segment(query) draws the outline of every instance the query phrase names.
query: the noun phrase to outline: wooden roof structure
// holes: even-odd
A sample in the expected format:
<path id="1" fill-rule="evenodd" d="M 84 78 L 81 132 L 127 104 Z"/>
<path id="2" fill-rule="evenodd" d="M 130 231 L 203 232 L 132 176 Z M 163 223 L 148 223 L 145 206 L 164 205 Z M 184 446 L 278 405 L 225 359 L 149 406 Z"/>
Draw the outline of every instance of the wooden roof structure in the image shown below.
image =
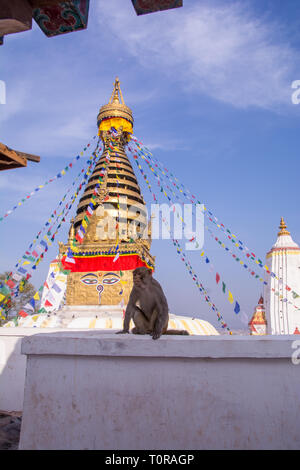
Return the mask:
<path id="1" fill-rule="evenodd" d="M 18 168 L 27 166 L 27 161 L 39 162 L 41 157 L 12 149 L 0 142 L 0 171 Z"/>
<path id="2" fill-rule="evenodd" d="M 34 20 L 46 36 L 51 37 L 63 34 L 86 29 L 88 22 L 90 0 L 0 0 L 0 45 L 3 44 L 4 35 L 30 30 L 32 29 L 32 20 Z M 131 0 L 134 9 L 137 15 L 142 15 L 159 11 L 182 7 L 184 0 Z"/>

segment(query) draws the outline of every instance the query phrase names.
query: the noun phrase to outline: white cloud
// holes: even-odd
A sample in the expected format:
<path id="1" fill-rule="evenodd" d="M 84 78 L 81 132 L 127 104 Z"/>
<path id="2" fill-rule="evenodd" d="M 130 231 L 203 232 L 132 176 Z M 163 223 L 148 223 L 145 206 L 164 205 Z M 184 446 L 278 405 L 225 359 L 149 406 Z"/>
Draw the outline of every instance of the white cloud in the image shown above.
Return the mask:
<path id="1" fill-rule="evenodd" d="M 186 2 L 183 8 L 137 17 L 129 4 L 125 7 L 123 0 L 112 0 L 99 4 L 99 22 L 121 40 L 125 51 L 129 52 L 145 67 L 156 69 L 170 78 L 170 82 L 180 80 L 185 88 L 195 93 L 203 93 L 217 100 L 242 108 L 253 106 L 270 109 L 283 104 L 290 105 L 290 83 L 296 77 L 293 73 L 294 65 L 297 61 L 297 53 L 287 44 L 280 40 L 279 25 L 273 24 L 262 18 L 258 18 L 241 2 L 229 3 L 221 6 L 202 3 Z"/>

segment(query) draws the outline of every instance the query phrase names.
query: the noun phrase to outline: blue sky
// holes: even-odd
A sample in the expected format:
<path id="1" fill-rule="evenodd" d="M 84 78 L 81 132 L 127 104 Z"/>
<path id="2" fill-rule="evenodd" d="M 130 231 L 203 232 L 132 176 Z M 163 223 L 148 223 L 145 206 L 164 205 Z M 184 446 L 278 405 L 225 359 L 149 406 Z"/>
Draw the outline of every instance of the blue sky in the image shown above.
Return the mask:
<path id="1" fill-rule="evenodd" d="M 0 176 L 0 209 L 2 215 L 36 187 L 55 175 L 78 154 L 96 133 L 96 119 L 100 106 L 108 102 L 115 77 L 119 77 L 125 102 L 133 110 L 135 121 L 134 132 L 170 170 L 228 227 L 253 251 L 263 259 L 275 241 L 280 218 L 284 217 L 295 241 L 300 243 L 299 204 L 299 150 L 300 106 L 291 102 L 291 83 L 300 78 L 300 20 L 298 0 L 206 1 L 184 0 L 184 8 L 137 17 L 129 0 L 91 0 L 88 30 L 49 39 L 34 25 L 30 32 L 8 36 L 0 50 L 0 79 L 6 82 L 6 105 L 0 105 L 0 140 L 11 147 L 42 156 L 39 164 L 29 163 L 27 168 L 3 172 Z M 64 178 L 40 191 L 0 224 L 0 271 L 11 269 L 48 218 L 84 164 L 83 160 Z M 195 315 L 219 326 L 216 317 L 199 294 L 170 241 L 153 241 L 152 252 L 156 257 L 156 276 L 163 286 L 173 313 Z M 262 290 L 262 284 L 256 281 L 211 239 L 206 231 L 205 248 L 213 263 L 250 319 Z M 199 258 L 197 252 L 191 255 L 192 264 L 230 328 L 246 328 L 214 281 L 214 277 Z M 33 279 L 37 289 L 46 277 L 49 263 L 58 251 L 55 243 Z M 146 202 L 152 202 L 146 187 L 139 178 Z M 56 240 L 66 241 L 67 223 Z"/>

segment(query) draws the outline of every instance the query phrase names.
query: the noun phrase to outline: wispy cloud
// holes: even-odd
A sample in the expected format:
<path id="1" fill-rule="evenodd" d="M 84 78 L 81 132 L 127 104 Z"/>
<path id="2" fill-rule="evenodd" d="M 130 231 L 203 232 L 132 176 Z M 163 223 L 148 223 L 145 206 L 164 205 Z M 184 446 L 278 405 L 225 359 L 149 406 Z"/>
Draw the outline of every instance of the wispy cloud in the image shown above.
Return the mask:
<path id="1" fill-rule="evenodd" d="M 157 69 L 172 81 L 180 80 L 185 88 L 196 93 L 202 93 L 217 100 L 242 108 L 253 106 L 268 109 L 290 103 L 290 83 L 294 76 L 294 65 L 297 61 L 297 54 L 287 43 L 280 39 L 279 26 L 262 18 L 257 18 L 247 2 L 230 2 L 226 5 L 197 2 L 186 3 L 184 8 L 137 18 L 130 5 L 119 8 L 120 2 L 115 0 L 106 3 L 102 1 L 99 7 L 99 22 L 121 40 L 125 50 L 133 56 L 146 68 Z"/>

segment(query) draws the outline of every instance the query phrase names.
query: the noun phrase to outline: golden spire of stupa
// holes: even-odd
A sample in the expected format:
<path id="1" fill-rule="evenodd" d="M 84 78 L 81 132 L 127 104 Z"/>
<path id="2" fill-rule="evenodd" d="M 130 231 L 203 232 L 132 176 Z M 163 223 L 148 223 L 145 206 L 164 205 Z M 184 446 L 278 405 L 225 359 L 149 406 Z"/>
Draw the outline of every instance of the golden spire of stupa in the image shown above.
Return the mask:
<path id="1" fill-rule="evenodd" d="M 109 104 L 115 103 L 119 103 L 120 105 L 120 99 L 121 97 L 121 102 L 124 106 L 125 105 L 122 94 L 118 77 L 117 76 L 114 84 L 114 88 L 111 97 L 109 101 Z"/>
<path id="2" fill-rule="evenodd" d="M 132 133 L 133 121 L 134 121 L 131 109 L 125 105 L 118 77 L 115 80 L 113 91 L 110 98 L 109 103 L 101 107 L 97 119 L 97 123 L 99 130 L 99 132 L 108 130 L 112 127 L 118 128 L 120 126 L 124 127 L 122 131 Z"/>
<path id="3" fill-rule="evenodd" d="M 286 235 L 290 235 L 290 232 L 286 230 L 287 226 L 283 218 L 284 217 L 281 217 L 280 226 L 279 224 L 280 231 L 278 232 L 278 236 Z"/>

